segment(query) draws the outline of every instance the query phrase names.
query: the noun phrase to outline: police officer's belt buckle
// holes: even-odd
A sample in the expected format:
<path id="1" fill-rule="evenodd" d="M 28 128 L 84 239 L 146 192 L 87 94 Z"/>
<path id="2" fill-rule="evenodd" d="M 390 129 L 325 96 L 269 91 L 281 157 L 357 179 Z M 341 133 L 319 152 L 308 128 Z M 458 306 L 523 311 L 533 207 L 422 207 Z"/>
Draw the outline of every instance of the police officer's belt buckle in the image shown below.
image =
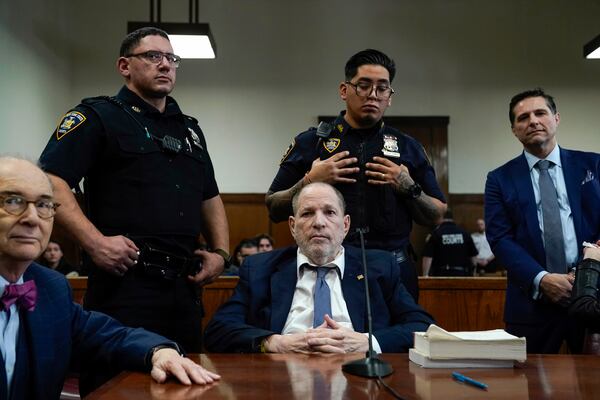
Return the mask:
<path id="1" fill-rule="evenodd" d="M 153 247 L 145 243 L 140 247 L 139 265 L 143 266 L 143 272 L 148 276 L 172 280 L 185 275 L 193 275 L 200 271 L 202 267 L 201 259 L 197 257 L 190 258 L 184 257 L 162 250 Z"/>

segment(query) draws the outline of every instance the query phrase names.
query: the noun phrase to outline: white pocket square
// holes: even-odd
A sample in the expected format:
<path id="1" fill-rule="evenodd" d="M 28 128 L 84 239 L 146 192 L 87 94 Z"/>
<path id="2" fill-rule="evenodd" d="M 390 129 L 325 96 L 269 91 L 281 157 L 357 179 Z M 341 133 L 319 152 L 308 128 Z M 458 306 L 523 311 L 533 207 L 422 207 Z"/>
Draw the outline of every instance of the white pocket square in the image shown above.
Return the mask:
<path id="1" fill-rule="evenodd" d="M 587 171 L 586 175 L 581 184 L 582 185 L 586 184 L 586 183 L 591 181 L 595 179 L 594 173 L 590 170 L 587 170 Z"/>

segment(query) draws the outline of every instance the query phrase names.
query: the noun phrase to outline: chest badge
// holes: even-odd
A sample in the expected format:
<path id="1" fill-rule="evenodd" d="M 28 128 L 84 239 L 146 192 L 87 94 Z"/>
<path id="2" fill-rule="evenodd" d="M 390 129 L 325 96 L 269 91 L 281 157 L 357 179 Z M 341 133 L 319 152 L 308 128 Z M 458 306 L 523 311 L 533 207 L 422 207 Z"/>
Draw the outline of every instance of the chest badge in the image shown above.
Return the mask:
<path id="1" fill-rule="evenodd" d="M 56 130 L 56 137 L 58 141 L 67 134 L 71 132 L 81 125 L 86 119 L 84 115 L 79 112 L 75 111 L 70 111 L 64 116 Z"/>
<path id="2" fill-rule="evenodd" d="M 324 149 L 325 148 L 330 154 L 334 151 L 339 147 L 340 143 L 341 142 L 339 138 L 330 138 L 323 142 Z"/>
<path id="3" fill-rule="evenodd" d="M 197 147 L 201 150 L 203 150 L 200 140 L 198 136 L 194 130 L 188 127 L 189 132 L 192 139 L 193 145 Z"/>
<path id="4" fill-rule="evenodd" d="M 396 136 L 383 134 L 384 143 L 382 151 L 383 154 L 388 157 L 400 158 L 400 154 L 398 144 L 398 140 Z"/>
<path id="5" fill-rule="evenodd" d="M 131 106 L 131 109 L 137 113 L 141 113 L 141 109 L 139 107 L 135 106 Z"/>

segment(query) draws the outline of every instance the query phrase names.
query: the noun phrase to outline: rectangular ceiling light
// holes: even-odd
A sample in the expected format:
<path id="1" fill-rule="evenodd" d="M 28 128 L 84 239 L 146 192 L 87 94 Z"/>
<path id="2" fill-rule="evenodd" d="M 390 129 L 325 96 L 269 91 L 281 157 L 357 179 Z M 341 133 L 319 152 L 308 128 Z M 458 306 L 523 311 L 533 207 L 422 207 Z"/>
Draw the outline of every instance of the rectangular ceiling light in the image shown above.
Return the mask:
<path id="1" fill-rule="evenodd" d="M 216 58 L 216 45 L 208 23 L 173 23 L 151 22 L 128 22 L 128 33 L 132 32 L 140 28 L 150 26 L 161 29 L 168 33 L 173 49 L 174 53 L 185 59 L 212 59 Z"/>
<path id="2" fill-rule="evenodd" d="M 600 35 L 598 35 L 592 40 L 586 44 L 584 46 L 584 57 L 588 59 L 600 59 Z"/>

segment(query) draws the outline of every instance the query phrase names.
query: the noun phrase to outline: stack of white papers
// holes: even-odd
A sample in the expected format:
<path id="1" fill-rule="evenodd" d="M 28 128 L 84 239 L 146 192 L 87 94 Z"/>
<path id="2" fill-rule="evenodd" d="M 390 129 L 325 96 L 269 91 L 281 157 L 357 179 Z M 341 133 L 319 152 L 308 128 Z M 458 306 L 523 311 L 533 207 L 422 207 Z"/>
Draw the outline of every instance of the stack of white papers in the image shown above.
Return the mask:
<path id="1" fill-rule="evenodd" d="M 512 367 L 514 361 L 526 361 L 526 340 L 512 335 L 501 329 L 485 331 L 457 332 L 448 332 L 435 325 L 431 325 L 426 332 L 415 332 L 414 349 L 409 350 L 409 359 L 414 362 L 426 368 L 501 368 Z"/>

